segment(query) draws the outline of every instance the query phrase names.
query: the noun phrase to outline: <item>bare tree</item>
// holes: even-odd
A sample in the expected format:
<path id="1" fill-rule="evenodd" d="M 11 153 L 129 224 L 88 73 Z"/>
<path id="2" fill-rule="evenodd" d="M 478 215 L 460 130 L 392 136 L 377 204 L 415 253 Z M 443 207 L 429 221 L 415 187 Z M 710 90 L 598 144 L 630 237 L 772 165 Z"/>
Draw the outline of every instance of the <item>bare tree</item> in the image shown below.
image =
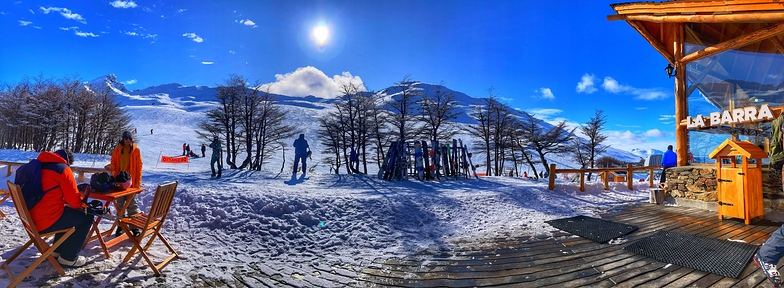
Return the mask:
<path id="1" fill-rule="evenodd" d="M 607 136 L 601 133 L 606 123 L 606 118 L 603 114 L 603 110 L 595 110 L 595 115 L 590 120 L 579 127 L 580 132 L 586 136 L 588 141 L 577 146 L 583 151 L 584 151 L 589 162 L 590 168 L 594 168 L 594 163 L 597 156 L 605 152 L 610 147 L 601 144 L 607 139 Z M 588 174 L 588 179 L 590 182 L 592 174 Z M 583 166 L 585 163 L 581 163 Z"/>
<path id="2" fill-rule="evenodd" d="M 473 144 L 486 152 L 486 161 L 485 165 L 486 169 L 486 175 L 492 175 L 491 163 L 492 137 L 492 130 L 494 119 L 491 118 L 492 113 L 491 111 L 496 101 L 492 89 L 488 89 L 490 93 L 489 98 L 482 98 L 482 104 L 474 106 L 473 111 L 469 113 L 469 116 L 477 122 L 477 124 L 467 125 L 466 132 L 480 140 Z"/>
<path id="3" fill-rule="evenodd" d="M 423 129 L 428 136 L 430 140 L 435 141 L 439 139 L 452 139 L 459 131 L 455 129 L 452 121 L 456 119 L 458 114 L 456 107 L 458 103 L 454 98 L 454 94 L 445 87 L 443 80 L 431 94 L 426 93 L 422 93 L 420 102 L 422 115 L 421 116 L 424 125 Z"/>
<path id="4" fill-rule="evenodd" d="M 538 154 L 539 159 L 544 167 L 545 171 L 549 174 L 549 165 L 545 156 L 548 154 L 555 154 L 557 155 L 566 153 L 570 151 L 570 146 L 571 142 L 574 137 L 573 133 L 575 129 L 568 130 L 566 122 L 562 121 L 546 131 L 540 123 L 541 121 L 530 114 L 523 112 L 524 114 L 521 138 L 524 140 L 523 145 L 527 147 Z"/>
<path id="5" fill-rule="evenodd" d="M 411 138 L 413 134 L 417 133 L 416 128 L 416 121 L 415 106 L 421 94 L 415 86 L 416 83 L 411 79 L 410 75 L 406 75 L 400 82 L 395 83 L 392 98 L 386 104 L 390 113 L 390 124 L 394 127 L 399 140 L 402 143 Z"/>
<path id="6" fill-rule="evenodd" d="M 255 143 L 255 155 L 250 169 L 261 171 L 262 167 L 268 160 L 272 158 L 277 149 L 284 147 L 283 139 L 287 139 L 292 137 L 298 132 L 295 126 L 284 124 L 284 122 L 287 112 L 279 106 L 274 96 L 270 93 L 269 87 L 258 97 L 252 128 L 253 133 L 252 135 L 253 143 Z"/>

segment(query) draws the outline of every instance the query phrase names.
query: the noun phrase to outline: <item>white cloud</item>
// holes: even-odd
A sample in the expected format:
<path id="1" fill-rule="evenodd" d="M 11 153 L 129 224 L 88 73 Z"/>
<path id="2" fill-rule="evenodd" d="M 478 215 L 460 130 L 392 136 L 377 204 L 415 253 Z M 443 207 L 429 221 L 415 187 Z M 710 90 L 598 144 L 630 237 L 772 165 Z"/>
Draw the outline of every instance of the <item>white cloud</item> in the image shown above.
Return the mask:
<path id="1" fill-rule="evenodd" d="M 70 27 L 59 27 L 59 29 L 64 31 L 75 30 L 79 28 L 75 26 L 74 26 Z"/>
<path id="2" fill-rule="evenodd" d="M 208 61 L 204 61 L 200 63 L 206 65 L 210 65 L 214 64 L 214 62 Z"/>
<path id="3" fill-rule="evenodd" d="M 127 85 L 131 85 L 137 83 L 137 80 L 136 79 L 132 79 L 124 82 L 123 83 Z"/>
<path id="4" fill-rule="evenodd" d="M 660 138 L 665 136 L 665 134 L 661 131 L 657 129 L 653 129 L 651 130 L 645 131 L 643 135 L 647 137 L 653 137 Z"/>
<path id="5" fill-rule="evenodd" d="M 649 108 L 647 107 L 636 107 L 635 110 L 646 110 Z"/>
<path id="6" fill-rule="evenodd" d="M 178 13 L 182 13 L 188 10 L 186 9 L 180 9 L 176 12 Z"/>
<path id="7" fill-rule="evenodd" d="M 625 93 L 630 94 L 636 96 L 633 98 L 640 100 L 651 100 L 666 99 L 668 96 L 668 94 L 658 89 L 654 89 L 636 88 L 631 86 L 625 85 L 620 84 L 618 81 L 611 77 L 605 77 L 602 86 L 606 91 L 612 93 L 616 94 L 621 93 Z"/>
<path id="8" fill-rule="evenodd" d="M 675 115 L 659 115 L 661 116 L 657 119 L 663 123 L 661 124 L 674 124 L 675 122 Z"/>
<path id="9" fill-rule="evenodd" d="M 597 90 L 594 85 L 595 76 L 587 73 L 581 77 L 581 81 L 577 84 L 576 89 L 577 92 L 580 93 L 592 94 L 593 93 Z"/>
<path id="10" fill-rule="evenodd" d="M 32 22 L 28 21 L 18 20 L 20 26 L 26 26 L 32 24 Z"/>
<path id="11" fill-rule="evenodd" d="M 283 74 L 275 74 L 276 82 L 264 84 L 258 88 L 265 91 L 269 89 L 271 93 L 292 96 L 306 96 L 311 95 L 324 98 L 335 98 L 341 94 L 340 89 L 344 84 L 354 84 L 361 92 L 366 90 L 360 76 L 352 76 L 350 72 L 344 72 L 340 75 L 335 75 L 331 78 L 316 68 L 311 66 L 297 68 L 294 72 Z"/>
<path id="12" fill-rule="evenodd" d="M 527 113 L 534 115 L 538 118 L 543 119 L 555 115 L 562 113 L 563 111 L 559 109 L 549 108 L 535 108 L 527 110 Z"/>
<path id="13" fill-rule="evenodd" d="M 132 31 L 127 31 L 123 32 L 124 34 L 132 36 L 138 36 L 140 35 L 136 32 Z"/>
<path id="14" fill-rule="evenodd" d="M 233 54 L 237 54 L 237 52 L 232 50 L 228 50 L 230 51 L 227 53 Z"/>
<path id="15" fill-rule="evenodd" d="M 137 7 L 137 4 L 133 1 L 126 1 L 116 0 L 110 3 L 114 8 L 128 9 L 126 8 L 133 8 Z"/>
<path id="16" fill-rule="evenodd" d="M 82 37 L 99 37 L 99 35 L 97 35 L 91 32 L 89 32 L 75 31 L 75 35 Z"/>
<path id="17" fill-rule="evenodd" d="M 535 91 L 540 94 L 538 96 L 541 98 L 551 100 L 555 99 L 555 97 L 550 88 L 547 88 L 543 87 Z"/>
<path id="18" fill-rule="evenodd" d="M 638 143 L 642 141 L 643 139 L 641 136 L 634 133 L 630 131 L 626 130 L 627 131 L 608 131 L 610 132 L 606 135 L 610 136 L 607 138 L 613 138 L 617 140 L 630 142 L 634 143 Z"/>
<path id="19" fill-rule="evenodd" d="M 31 14 L 35 14 L 34 10 L 30 9 L 28 10 Z"/>
<path id="20" fill-rule="evenodd" d="M 195 42 L 199 43 L 203 42 L 203 38 L 200 37 L 194 33 L 186 33 L 181 36 L 183 36 L 191 39 Z"/>
<path id="21" fill-rule="evenodd" d="M 613 93 L 617 93 L 624 92 L 632 90 L 632 88 L 628 86 L 626 86 L 619 84 L 616 80 L 611 77 L 605 77 L 602 86 L 606 91 Z"/>
<path id="22" fill-rule="evenodd" d="M 669 94 L 666 93 L 662 91 L 660 91 L 656 89 L 639 89 L 635 88 L 631 93 L 635 95 L 635 99 L 646 100 L 650 100 L 665 99 L 669 97 Z"/>
<path id="23" fill-rule="evenodd" d="M 44 14 L 48 14 L 53 11 L 58 12 L 65 18 L 81 22 L 86 24 L 85 20 L 80 14 L 74 13 L 68 9 L 66 8 L 55 7 L 51 7 L 45 8 L 39 5 L 40 11 L 41 9 Z"/>
<path id="24" fill-rule="evenodd" d="M 235 20 L 235 22 L 240 23 L 247 26 L 253 26 L 251 27 L 255 28 L 258 26 L 252 20 L 248 19 L 242 19 L 240 20 Z"/>

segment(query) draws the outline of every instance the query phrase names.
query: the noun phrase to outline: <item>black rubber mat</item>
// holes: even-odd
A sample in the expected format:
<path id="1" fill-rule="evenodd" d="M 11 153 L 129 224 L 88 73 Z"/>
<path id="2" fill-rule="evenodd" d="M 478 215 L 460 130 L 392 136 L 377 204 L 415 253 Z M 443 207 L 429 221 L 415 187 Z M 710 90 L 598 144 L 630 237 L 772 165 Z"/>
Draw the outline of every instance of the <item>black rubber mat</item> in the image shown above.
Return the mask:
<path id="1" fill-rule="evenodd" d="M 605 243 L 613 239 L 626 235 L 635 231 L 639 228 L 635 226 L 619 223 L 609 221 L 585 216 L 577 216 L 575 217 L 551 220 L 545 222 L 556 228 L 575 235 L 600 243 Z"/>
<path id="2" fill-rule="evenodd" d="M 625 250 L 649 257 L 665 263 L 669 263 L 698 270 L 733 278 L 738 278 L 753 256 L 758 247 L 750 244 L 697 236 L 674 231 L 662 230 L 650 236 L 641 239 L 627 246 Z"/>

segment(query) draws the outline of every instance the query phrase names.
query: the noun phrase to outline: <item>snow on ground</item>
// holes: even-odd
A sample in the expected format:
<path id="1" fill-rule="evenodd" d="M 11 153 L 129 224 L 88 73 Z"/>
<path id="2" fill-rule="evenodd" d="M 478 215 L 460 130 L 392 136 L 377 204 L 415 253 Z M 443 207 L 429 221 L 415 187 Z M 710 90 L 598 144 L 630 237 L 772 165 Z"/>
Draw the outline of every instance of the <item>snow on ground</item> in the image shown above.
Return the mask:
<path id="1" fill-rule="evenodd" d="M 348 264 L 360 266 L 377 258 L 403 257 L 433 246 L 449 245 L 458 239 L 531 236 L 547 237 L 553 229 L 543 221 L 578 215 L 594 216 L 619 206 L 647 201 L 648 193 L 646 183 L 636 183 L 635 190 L 629 191 L 623 183 L 612 183 L 610 191 L 602 191 L 603 183 L 588 183 L 586 192 L 579 192 L 577 183 L 568 182 L 559 183 L 554 191 L 547 190 L 547 182 L 504 177 L 483 177 L 479 180 L 446 180 L 430 182 L 386 182 L 368 176 L 346 175 L 314 175 L 294 178 L 267 172 L 227 171 L 223 179 L 211 179 L 207 169 L 195 169 L 196 164 L 205 167 L 206 159 L 195 159 L 189 170 L 146 173 L 144 187 L 148 190 L 139 197 L 142 210 L 149 209 L 155 185 L 173 180 L 180 181 L 176 198 L 163 232 L 182 257 L 167 266 L 163 277 L 155 277 L 140 257 L 134 258 L 128 266 L 119 263 L 130 248 L 126 245 L 110 249 L 113 258 L 106 259 L 96 242 L 90 243 L 82 253 L 90 259 L 90 265 L 76 269 L 68 269 L 66 277 L 58 277 L 49 264 L 43 263 L 25 283 L 34 285 L 121 286 L 162 284 L 175 287 L 200 285 L 197 279 L 230 279 L 233 273 L 249 269 L 246 264 L 261 260 L 271 266 L 316 262 L 328 265 Z M 0 246 L 0 258 L 6 258 L 27 239 L 11 202 L 0 204 L 0 210 L 10 216 L 0 220 L 3 237 Z M 159 242 L 153 249 L 158 256 L 167 251 Z M 16 260 L 14 271 L 23 271 L 23 261 Z M 0 286 L 9 282 L 4 272 L 0 272 Z M 308 274 L 317 273 L 306 266 L 300 266 Z M 28 249 L 24 256 L 33 256 L 35 249 Z M 104 220 L 103 229 L 108 229 L 109 222 Z"/>
<path id="2" fill-rule="evenodd" d="M 261 261 L 270 267 L 291 267 L 302 275 L 320 275 L 313 267 L 320 265 L 361 267 L 377 258 L 403 257 L 428 248 L 448 246 L 461 239 L 489 239 L 494 237 L 547 236 L 554 229 L 543 221 L 579 215 L 597 216 L 601 213 L 626 205 L 648 201 L 646 183 L 635 182 L 635 190 L 629 191 L 623 183 L 611 183 L 609 191 L 604 191 L 602 182 L 588 183 L 585 192 L 580 192 L 576 182 L 559 182 L 554 191 L 547 190 L 547 182 L 507 177 L 483 177 L 479 179 L 461 180 L 384 182 L 372 176 L 326 174 L 329 168 L 321 167 L 312 175 L 291 177 L 289 165 L 280 175 L 280 162 L 265 165 L 265 171 L 225 170 L 222 179 L 210 178 L 209 157 L 192 159 L 190 164 L 158 164 L 161 155 L 181 155 L 182 143 L 188 143 L 195 152 L 208 140 L 199 138 L 195 132 L 208 104 L 198 105 L 125 106 L 138 133 L 135 137 L 141 150 L 144 164 L 142 186 L 147 190 L 139 195 L 141 210 L 148 211 L 157 185 L 171 181 L 180 181 L 163 233 L 182 256 L 163 269 L 164 275 L 156 278 L 140 257 L 135 257 L 128 265 L 119 263 L 129 250 L 130 241 L 110 249 L 112 257 L 107 260 L 96 242 L 89 243 L 82 253 L 91 261 L 86 267 L 67 270 L 66 276 L 60 278 L 49 263 L 42 263 L 21 286 L 105 287 L 148 286 L 182 287 L 205 286 L 223 279 L 230 281 L 233 273 L 244 273 L 253 269 L 251 265 Z M 28 240 L 11 201 L 5 201 L 0 208 L 8 217 L 0 220 L 0 263 Z M 298 109 L 292 123 L 303 129 L 314 150 L 312 165 L 321 159 L 313 126 Z M 75 167 L 103 167 L 109 160 L 107 155 L 75 154 Z M 38 153 L 0 149 L 0 160 L 25 162 Z M 20 273 L 32 260 L 18 259 L 11 266 Z M 167 250 L 157 242 L 151 249 L 153 255 L 163 255 Z M 8 285 L 10 279 L 0 270 L 0 287 Z M 38 252 L 29 248 L 21 258 L 29 258 Z M 292 163 L 291 149 L 287 149 L 287 165 Z M 175 104 L 193 99 L 170 98 Z M 110 222 L 102 221 L 101 229 L 108 229 Z M 191 110 L 179 108 L 199 106 Z"/>

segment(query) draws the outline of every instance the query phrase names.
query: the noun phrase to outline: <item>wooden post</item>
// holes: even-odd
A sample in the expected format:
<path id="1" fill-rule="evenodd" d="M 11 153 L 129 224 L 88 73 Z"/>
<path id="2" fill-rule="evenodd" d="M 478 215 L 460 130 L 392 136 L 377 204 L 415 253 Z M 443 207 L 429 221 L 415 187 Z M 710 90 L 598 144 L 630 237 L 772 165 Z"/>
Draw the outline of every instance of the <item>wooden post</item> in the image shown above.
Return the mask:
<path id="1" fill-rule="evenodd" d="M 649 188 L 655 187 L 654 186 L 654 170 L 652 166 L 649 169 Z"/>
<path id="2" fill-rule="evenodd" d="M 604 190 L 609 190 L 609 183 L 608 185 L 609 178 L 609 174 L 612 172 L 608 170 L 606 170 L 605 172 L 604 170 L 604 175 L 603 179 L 604 183 Z"/>
<path id="3" fill-rule="evenodd" d="M 548 189 L 550 190 L 554 190 L 555 173 L 556 165 L 557 164 L 550 164 L 550 173 L 548 179 Z"/>
<path id="4" fill-rule="evenodd" d="M 583 192 L 585 191 L 585 174 L 583 170 L 580 170 L 580 191 Z"/>
<path id="5" fill-rule="evenodd" d="M 7 169 L 8 167 L 7 172 L 7 177 L 11 176 L 12 174 L 12 165 L 8 164 Z"/>
<path id="6" fill-rule="evenodd" d="M 675 97 L 676 143 L 677 166 L 683 166 L 687 165 L 688 157 L 688 131 L 686 125 L 681 125 L 681 121 L 688 117 L 688 98 L 686 84 L 686 63 L 682 62 L 684 54 L 684 23 L 674 23 L 670 24 L 672 28 L 672 43 L 671 41 L 674 57 L 679 60 L 674 64 L 676 70 L 675 81 L 675 87 L 674 91 Z"/>
<path id="7" fill-rule="evenodd" d="M 720 183 L 722 175 L 722 157 L 719 155 L 716 159 L 716 173 L 717 183 Z M 724 199 L 722 195 L 725 191 L 724 190 L 723 192 L 722 185 L 717 185 L 717 199 Z M 720 221 L 723 220 L 722 211 L 722 205 L 718 205 L 718 218 Z"/>
<path id="8" fill-rule="evenodd" d="M 627 186 L 629 190 L 633 190 L 633 180 L 634 182 L 633 175 L 632 164 L 627 164 Z"/>

